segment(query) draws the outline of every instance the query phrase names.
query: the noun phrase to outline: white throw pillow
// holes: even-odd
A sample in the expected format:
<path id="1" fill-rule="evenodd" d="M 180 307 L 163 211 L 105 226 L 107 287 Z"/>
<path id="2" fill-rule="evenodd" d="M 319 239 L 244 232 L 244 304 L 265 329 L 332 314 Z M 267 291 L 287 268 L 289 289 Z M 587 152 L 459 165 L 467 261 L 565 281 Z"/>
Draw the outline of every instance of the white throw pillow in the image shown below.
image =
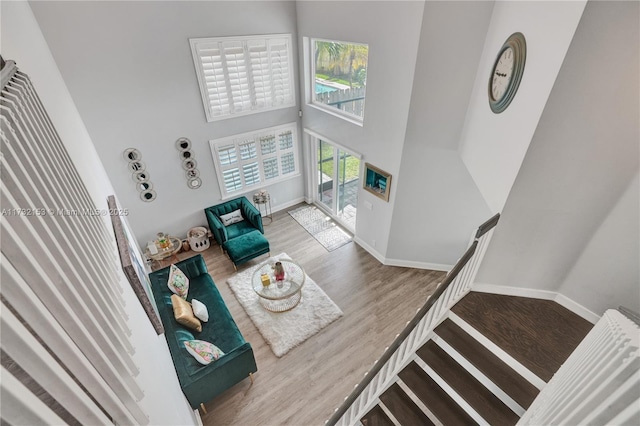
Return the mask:
<path id="1" fill-rule="evenodd" d="M 204 322 L 207 322 L 209 318 L 208 311 L 207 307 L 201 302 L 195 299 L 192 299 L 191 304 L 194 315 L 199 319 Z"/>
<path id="2" fill-rule="evenodd" d="M 239 209 L 224 215 L 219 216 L 222 221 L 224 226 L 228 226 L 235 223 L 243 221 L 244 219 L 242 216 L 240 209 Z"/>

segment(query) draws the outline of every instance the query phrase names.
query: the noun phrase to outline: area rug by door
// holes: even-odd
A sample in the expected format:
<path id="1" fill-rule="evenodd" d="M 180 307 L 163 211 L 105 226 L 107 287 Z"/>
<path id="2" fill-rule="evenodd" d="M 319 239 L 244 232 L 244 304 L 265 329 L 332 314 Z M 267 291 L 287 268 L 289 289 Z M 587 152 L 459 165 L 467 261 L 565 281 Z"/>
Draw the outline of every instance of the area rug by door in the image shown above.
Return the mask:
<path id="1" fill-rule="evenodd" d="M 302 289 L 302 298 L 298 305 L 290 311 L 279 313 L 273 313 L 264 309 L 259 301 L 259 297 L 252 288 L 251 280 L 253 273 L 260 265 L 256 265 L 231 277 L 227 281 L 230 288 L 276 356 L 280 357 L 312 336 L 344 314 L 340 309 L 307 274 Z M 292 259 L 285 253 L 267 259 L 268 262 L 274 262 L 281 259 Z"/>
<path id="2" fill-rule="evenodd" d="M 294 219 L 322 245 L 330 252 L 350 242 L 352 238 L 344 231 L 339 227 L 326 215 L 314 206 L 304 206 L 288 212 Z"/>

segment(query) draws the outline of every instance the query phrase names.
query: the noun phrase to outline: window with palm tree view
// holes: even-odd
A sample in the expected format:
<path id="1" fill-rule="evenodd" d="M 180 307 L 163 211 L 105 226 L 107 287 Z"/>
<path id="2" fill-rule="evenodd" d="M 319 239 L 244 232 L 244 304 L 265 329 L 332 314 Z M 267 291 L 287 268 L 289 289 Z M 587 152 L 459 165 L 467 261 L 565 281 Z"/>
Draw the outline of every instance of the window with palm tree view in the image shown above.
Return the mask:
<path id="1" fill-rule="evenodd" d="M 362 44 L 313 39 L 312 44 L 314 54 L 313 69 L 313 104 L 337 109 L 343 114 L 350 116 L 362 122 L 364 116 L 368 55 L 368 45 Z"/>

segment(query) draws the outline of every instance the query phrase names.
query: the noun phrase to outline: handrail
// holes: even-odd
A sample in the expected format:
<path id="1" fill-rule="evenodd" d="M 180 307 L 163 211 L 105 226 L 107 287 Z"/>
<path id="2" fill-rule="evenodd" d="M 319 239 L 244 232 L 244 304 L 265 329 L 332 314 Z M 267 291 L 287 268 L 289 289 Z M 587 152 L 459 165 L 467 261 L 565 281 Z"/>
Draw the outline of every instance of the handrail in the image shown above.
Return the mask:
<path id="1" fill-rule="evenodd" d="M 363 379 L 343 402 L 326 422 L 326 426 L 335 426 L 349 410 L 368 386 L 372 384 L 375 377 L 382 371 L 384 367 L 408 338 L 436 304 L 441 307 L 440 298 L 459 275 L 463 280 L 473 279 L 473 272 L 470 277 L 467 272 L 461 275 L 460 273 L 474 256 L 482 237 L 496 226 L 500 217 L 499 212 L 481 225 L 478 229 L 473 241 L 463 255 L 449 272 L 433 294 L 427 300 L 423 306 L 384 352 L 380 358 L 365 375 Z M 485 252 L 487 240 L 480 247 L 480 257 Z M 469 267 L 476 268 L 478 264 L 477 258 Z M 457 284 L 452 288 L 454 292 L 459 288 Z M 449 295 L 442 299 L 448 303 Z M 435 307 L 436 311 L 441 308 Z"/>
<path id="2" fill-rule="evenodd" d="M 6 85 L 17 71 L 17 67 L 15 62 L 11 60 L 5 62 L 1 55 L 0 57 L 0 89 L 4 90 Z"/>
<path id="3" fill-rule="evenodd" d="M 628 318 L 633 321 L 637 324 L 640 325 L 640 314 L 630 309 L 623 306 L 618 306 L 617 310 Z"/>
<path id="4" fill-rule="evenodd" d="M 478 243 L 476 239 L 445 277 L 443 281 L 422 307 L 404 329 L 387 349 L 361 382 L 355 388 L 338 409 L 333 414 L 325 424 L 331 426 L 335 425 L 357 398 L 360 394 L 369 384 L 407 337 L 424 316 L 428 313 L 431 308 L 472 257 L 476 250 Z"/>
<path id="5" fill-rule="evenodd" d="M 485 222 L 481 225 L 479 227 L 476 234 L 475 239 L 478 239 L 488 232 L 490 230 L 496 226 L 498 222 L 500 217 L 500 213 L 497 213 L 491 218 Z"/>

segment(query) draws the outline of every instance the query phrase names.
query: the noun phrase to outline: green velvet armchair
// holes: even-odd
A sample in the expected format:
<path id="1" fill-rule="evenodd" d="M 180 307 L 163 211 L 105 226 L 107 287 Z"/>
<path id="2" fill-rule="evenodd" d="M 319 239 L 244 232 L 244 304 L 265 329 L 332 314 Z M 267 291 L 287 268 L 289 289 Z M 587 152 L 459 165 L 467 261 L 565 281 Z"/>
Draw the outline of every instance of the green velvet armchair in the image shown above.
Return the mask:
<path id="1" fill-rule="evenodd" d="M 211 232 L 223 251 L 227 252 L 235 268 L 239 265 L 265 253 L 269 253 L 269 242 L 264 236 L 264 229 L 260 212 L 247 198 L 243 196 L 205 209 L 204 210 Z M 241 217 L 236 218 L 240 221 L 229 221 L 227 216 L 239 210 Z"/>
<path id="2" fill-rule="evenodd" d="M 264 231 L 261 214 L 255 206 L 249 202 L 247 198 L 243 196 L 214 206 L 209 207 L 204 209 L 208 224 L 215 239 L 222 248 L 224 242 L 248 233 L 252 231 L 257 230 L 264 235 Z M 220 216 L 231 213 L 236 210 L 240 210 L 244 220 L 227 226 L 224 226 Z"/>

